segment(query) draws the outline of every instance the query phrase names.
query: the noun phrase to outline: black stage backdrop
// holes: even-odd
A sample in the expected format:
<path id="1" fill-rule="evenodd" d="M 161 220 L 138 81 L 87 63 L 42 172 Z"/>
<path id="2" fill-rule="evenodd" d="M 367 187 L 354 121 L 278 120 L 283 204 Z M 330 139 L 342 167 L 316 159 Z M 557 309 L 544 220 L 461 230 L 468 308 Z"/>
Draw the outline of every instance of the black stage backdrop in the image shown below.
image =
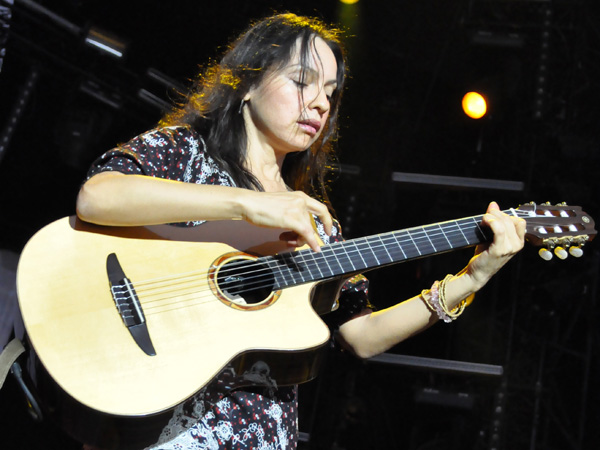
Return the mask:
<path id="1" fill-rule="evenodd" d="M 49 222 L 74 213 L 75 197 L 91 160 L 105 150 L 153 126 L 178 87 L 185 87 L 201 63 L 218 56 L 225 43 L 251 20 L 279 10 L 315 15 L 346 28 L 351 74 L 344 100 L 339 148 L 340 168 L 333 174 L 332 201 L 348 238 L 477 214 L 493 199 L 506 208 L 530 201 L 578 204 L 593 216 L 598 216 L 599 105 L 599 7 L 595 0 L 518 1 L 480 0 L 369 1 L 344 6 L 336 1 L 142 1 L 16 0 L 0 3 L 10 15 L 2 15 L 0 97 L 0 249 L 17 255 L 31 236 Z M 600 254 L 595 244 L 589 245 L 583 258 L 545 262 L 529 247 L 480 293 L 460 322 L 438 326 L 390 351 L 391 360 L 360 362 L 332 352 L 319 378 L 301 387 L 302 447 L 318 449 L 592 449 L 598 441 L 597 353 L 599 349 L 597 289 Z M 381 308 L 414 294 L 467 262 L 472 250 L 467 250 L 371 272 L 373 302 Z M 11 449 L 79 448 L 50 422 L 37 423 L 29 417 L 20 391 L 10 375 L 0 395 L 0 434 Z M 462 94 L 473 88 L 486 90 L 491 102 L 490 115 L 478 121 L 466 118 L 459 107 Z M 469 362 L 503 368 L 503 375 L 482 375 L 464 366 L 446 368 L 446 362 Z M 90 35 L 110 40 L 125 55 L 120 58 L 84 43 Z M 421 367 L 405 357 L 430 358 L 434 361 Z"/>

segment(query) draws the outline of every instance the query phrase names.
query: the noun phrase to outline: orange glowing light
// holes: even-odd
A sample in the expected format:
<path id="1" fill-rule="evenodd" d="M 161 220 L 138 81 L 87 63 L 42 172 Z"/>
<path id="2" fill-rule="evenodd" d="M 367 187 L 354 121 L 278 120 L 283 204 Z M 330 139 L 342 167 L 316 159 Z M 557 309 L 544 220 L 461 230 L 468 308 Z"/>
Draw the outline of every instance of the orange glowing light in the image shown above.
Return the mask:
<path id="1" fill-rule="evenodd" d="M 487 103 L 485 98 L 480 94 L 476 92 L 469 92 L 464 95 L 462 100 L 462 104 L 463 110 L 466 115 L 474 119 L 478 119 L 482 117 L 486 114 L 487 110 Z"/>

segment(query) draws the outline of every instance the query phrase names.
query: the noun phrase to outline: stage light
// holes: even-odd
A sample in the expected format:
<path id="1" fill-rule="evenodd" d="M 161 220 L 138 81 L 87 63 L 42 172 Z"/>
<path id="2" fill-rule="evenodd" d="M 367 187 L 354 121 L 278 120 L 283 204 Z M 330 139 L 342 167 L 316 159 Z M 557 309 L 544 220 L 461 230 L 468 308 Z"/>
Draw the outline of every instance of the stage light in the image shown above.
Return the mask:
<path id="1" fill-rule="evenodd" d="M 340 0 L 341 3 L 350 5 L 353 4 L 357 3 L 360 0 Z"/>
<path id="2" fill-rule="evenodd" d="M 475 119 L 479 119 L 485 115 L 487 111 L 487 102 L 484 96 L 477 92 L 468 92 L 463 96 L 462 103 L 462 107 L 465 114 L 469 117 Z"/>
<path id="3" fill-rule="evenodd" d="M 123 41 L 119 38 L 107 32 L 94 27 L 89 29 L 89 30 L 85 39 L 85 43 L 98 49 L 108 55 L 118 58 L 122 58 L 125 54 L 127 47 L 127 43 Z"/>

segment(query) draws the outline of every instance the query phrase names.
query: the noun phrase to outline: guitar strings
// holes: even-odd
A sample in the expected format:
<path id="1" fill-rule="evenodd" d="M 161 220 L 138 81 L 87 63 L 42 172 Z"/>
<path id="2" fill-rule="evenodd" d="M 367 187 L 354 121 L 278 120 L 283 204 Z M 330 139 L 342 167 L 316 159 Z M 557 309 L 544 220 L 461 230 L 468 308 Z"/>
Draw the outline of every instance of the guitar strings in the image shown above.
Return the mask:
<path id="1" fill-rule="evenodd" d="M 258 280 L 258 284 L 264 280 L 265 276 L 271 278 L 271 271 L 265 268 L 261 268 L 253 272 L 258 273 L 259 273 Z M 430 241 L 432 237 L 434 239 L 445 233 L 432 233 L 424 238 L 416 238 L 418 240 L 430 239 Z M 270 287 L 270 285 L 266 285 L 262 284 L 263 285 L 247 286 L 246 291 L 267 287 Z M 190 288 L 194 288 L 198 286 L 198 285 L 207 286 L 203 279 L 201 282 L 195 285 L 193 284 L 185 286 L 185 289 L 189 290 Z M 367 246 L 369 246 L 371 250 L 377 251 L 379 248 L 373 246 L 369 243 L 367 238 L 363 238 L 360 240 L 366 241 Z M 313 258 L 307 262 L 303 257 L 305 264 L 309 263 L 308 264 L 312 263 L 318 266 L 320 262 L 314 258 Z M 378 247 L 380 248 L 386 248 L 384 240 L 387 238 L 383 235 L 379 236 L 383 244 Z M 253 265 L 253 261 L 244 260 L 238 264 L 245 265 Z M 335 252 L 327 247 L 324 247 L 324 254 L 328 249 L 335 257 Z M 186 295 L 191 295 L 196 294 L 201 292 L 199 291 L 192 291 Z M 181 284 L 182 282 L 181 277 L 174 276 L 173 279 L 179 279 L 178 283 Z M 201 271 L 196 274 L 191 275 L 194 277 L 198 277 L 198 275 L 202 276 Z M 452 237 L 449 232 L 448 232 L 444 238 Z M 297 252 L 296 256 L 302 257 L 301 252 Z M 357 247 L 356 253 L 360 254 L 358 251 L 358 246 L 355 242 L 355 247 Z M 390 232 L 389 234 L 395 238 L 394 232 Z M 418 233 L 424 233 L 424 228 Z M 415 237 L 410 239 L 415 243 Z M 327 255 L 322 255 L 320 258 L 322 259 Z M 237 265 L 236 263 L 232 263 L 229 265 Z M 245 275 L 253 271 L 251 271 L 241 275 Z M 209 288 L 205 290 L 208 292 L 211 289 Z M 316 254 L 311 253 L 311 256 L 314 256 Z M 351 252 L 347 252 L 349 257 Z M 210 297 L 212 300 L 212 293 Z M 405 242 L 409 242 L 406 239 Z M 317 258 L 319 257 L 317 253 Z M 477 225 L 479 224 L 474 224 Z M 348 242 L 350 241 L 345 241 Z M 433 246 L 433 242 L 432 243 Z"/>
<path id="2" fill-rule="evenodd" d="M 178 298 L 177 303 L 194 300 L 185 297 L 202 295 L 210 301 L 215 300 L 211 289 L 206 282 L 207 271 L 199 271 L 168 277 L 164 277 L 160 280 L 155 280 L 136 283 L 136 290 L 139 295 L 144 295 L 144 303 L 155 303 L 147 309 L 163 307 L 164 305 L 156 303 L 173 298 Z M 416 236 L 411 238 L 398 240 L 396 236 L 392 234 L 379 236 L 380 241 L 379 245 L 372 245 L 367 238 L 362 238 L 352 242 L 355 248 L 346 251 L 346 255 L 351 259 L 355 254 L 361 256 L 361 249 L 368 249 L 375 253 L 383 248 L 387 253 L 386 244 L 392 239 L 396 245 L 410 243 L 417 244 L 422 241 L 433 240 L 444 233 L 433 233 L 428 237 L 420 237 Z M 272 268 L 261 265 L 259 269 L 246 271 L 238 274 L 245 277 L 245 287 L 244 292 L 271 287 L 273 283 L 265 284 L 265 280 L 272 278 Z M 296 253 L 296 257 L 302 258 L 304 266 L 309 270 L 313 270 L 332 256 L 337 259 L 336 252 L 340 248 L 324 247 L 321 254 L 313 253 L 307 250 Z M 256 266 L 256 260 L 241 260 L 243 261 L 229 263 L 230 268 L 225 267 L 221 270 L 225 273 L 237 271 L 240 266 Z M 451 238 L 452 231 L 448 231 L 446 235 Z M 202 302 L 194 302 L 194 306 Z M 203 301 L 202 297 L 196 298 Z M 418 233 L 424 234 L 424 230 Z M 166 293 L 166 297 L 160 296 Z M 263 263 L 259 260 L 259 264 Z"/>
<path id="3" fill-rule="evenodd" d="M 399 242 L 396 235 L 400 232 L 390 232 L 379 235 L 361 238 L 350 241 L 346 241 L 342 244 L 348 247 L 353 243 L 356 249 L 353 252 L 361 256 L 358 246 L 366 244 L 368 248 L 376 252 L 383 247 L 384 251 L 390 244 L 386 245 L 385 240 L 392 238 L 396 240 L 396 244 L 402 244 L 408 242 L 419 243 L 416 241 L 436 239 L 443 234 L 444 238 L 451 237 L 451 233 L 456 233 L 457 232 L 449 229 L 446 233 L 440 228 L 441 233 L 431 233 L 427 234 L 423 226 L 418 233 L 425 234 L 425 237 L 409 237 L 409 239 Z M 311 255 L 311 257 L 308 261 L 303 258 L 305 264 L 309 264 L 313 263 L 317 266 L 319 265 L 319 261 L 312 256 L 319 255 L 308 251 L 304 252 L 300 251 L 295 255 L 302 258 L 304 254 Z M 256 260 L 243 260 L 238 263 L 229 263 L 229 266 L 233 266 L 230 270 L 237 270 L 238 265 L 251 265 L 250 263 Z M 332 251 L 332 256 L 337 259 L 335 251 L 332 250 L 335 244 L 327 247 L 323 247 L 323 252 Z M 382 241 L 380 246 L 374 246 L 368 241 L 371 239 L 378 238 Z M 209 272 L 191 272 L 186 275 L 192 277 L 205 275 Z M 352 250 L 350 251 L 346 251 L 346 256 L 352 256 Z M 259 269 L 259 272 L 264 273 L 267 269 Z M 247 272 L 246 273 L 242 273 L 239 275 L 246 275 L 253 272 Z M 140 286 L 145 282 L 139 282 Z M 431 245 L 435 248 L 433 241 Z M 416 231 L 417 228 L 411 229 Z M 358 242 L 362 240 L 362 244 Z M 187 274 L 182 274 L 180 275 L 184 276 Z M 462 232 L 460 227 L 457 227 Z M 479 224 L 472 224 L 477 226 Z"/>
<path id="4" fill-rule="evenodd" d="M 359 238 L 349 241 L 345 241 L 337 244 L 344 244 L 347 246 L 352 243 L 357 248 L 346 253 L 349 255 L 356 252 L 360 257 L 359 246 L 365 246 L 376 252 L 380 249 L 384 249 L 387 247 L 384 241 L 396 238 L 394 234 L 399 232 L 390 232 L 368 237 Z M 186 278 L 208 275 L 208 271 L 201 272 L 195 271 L 178 274 L 170 276 L 136 282 L 136 286 L 140 286 L 157 284 L 163 281 L 169 281 L 173 279 L 182 281 Z M 442 232 L 432 233 L 424 237 L 420 236 L 409 237 L 408 239 L 400 240 L 395 239 L 398 244 L 417 243 L 430 239 L 434 239 L 445 234 L 441 230 Z M 296 256 L 302 256 L 310 253 L 311 257 L 308 261 L 304 260 L 305 263 L 311 263 L 318 264 L 319 254 L 306 251 L 298 251 Z M 236 263 L 229 263 L 228 266 L 233 266 L 230 271 L 236 270 L 238 265 L 243 265 L 256 260 L 247 260 L 245 259 Z M 335 259 L 334 243 L 330 246 L 326 246 L 322 247 L 322 253 L 331 252 Z M 375 246 L 370 243 L 368 239 L 372 240 L 379 237 L 382 242 Z M 457 231 L 450 230 L 445 233 L 448 235 Z M 250 272 L 240 274 L 246 276 Z M 424 230 L 418 233 L 425 234 Z"/>
<path id="5" fill-rule="evenodd" d="M 188 301 L 201 300 L 205 297 L 210 301 L 216 301 L 211 288 L 206 281 L 207 271 L 195 271 L 181 274 L 136 283 L 136 290 L 146 296 L 144 303 L 153 303 L 178 298 L 175 304 L 180 305 Z M 434 240 L 438 240 L 442 237 L 452 246 L 451 239 L 462 234 L 464 239 L 464 231 L 470 231 L 480 226 L 477 220 L 483 216 L 474 216 L 476 217 L 458 220 L 465 221 L 472 220 L 473 222 L 461 227 L 458 221 L 450 221 L 446 223 L 454 223 L 451 229 L 443 230 L 440 226 L 438 231 L 427 234 L 425 227 L 417 227 L 407 230 L 386 233 L 379 235 L 355 239 L 336 244 L 354 244 L 355 250 L 346 251 L 346 255 L 350 258 L 354 253 L 362 257 L 359 246 L 363 245 L 374 253 L 383 249 L 387 252 L 386 240 L 395 239 L 395 246 L 408 243 L 417 244 L 429 240 L 435 250 Z M 272 282 L 265 283 L 266 279 L 272 279 L 272 269 L 262 266 L 258 269 L 236 274 L 245 277 L 245 287 L 244 292 L 272 287 Z M 331 246 L 326 246 L 321 253 L 314 253 L 308 250 L 298 251 L 292 257 L 302 258 L 305 267 L 312 270 L 332 256 L 337 260 L 335 244 Z M 257 260 L 249 260 L 245 259 L 238 262 L 231 262 L 222 270 L 225 274 L 229 271 L 236 272 L 240 266 L 256 266 L 258 260 L 260 265 L 266 260 L 272 261 L 274 257 L 264 257 Z M 517 215 L 524 217 L 532 217 L 529 213 L 517 211 Z M 410 237 L 398 240 L 398 233 L 408 234 Z M 378 238 L 382 243 L 374 246 L 369 241 Z M 419 234 L 424 234 L 424 236 L 410 236 L 411 229 Z M 159 297 L 164 293 L 169 294 L 165 297 Z M 205 302 L 201 301 L 193 303 L 196 305 Z M 185 296 L 193 296 L 186 300 Z M 150 300 L 153 295 L 158 297 Z M 157 308 L 166 305 L 156 305 Z M 180 288 L 173 288 L 178 284 Z M 174 295 L 174 291 L 180 293 Z M 198 295 L 203 295 L 199 299 Z"/>

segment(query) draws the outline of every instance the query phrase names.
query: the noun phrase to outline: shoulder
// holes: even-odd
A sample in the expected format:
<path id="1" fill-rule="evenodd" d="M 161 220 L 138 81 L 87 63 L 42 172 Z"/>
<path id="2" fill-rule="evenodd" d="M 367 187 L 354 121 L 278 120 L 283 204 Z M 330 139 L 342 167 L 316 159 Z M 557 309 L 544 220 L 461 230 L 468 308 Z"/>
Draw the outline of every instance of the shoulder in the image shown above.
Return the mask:
<path id="1" fill-rule="evenodd" d="M 172 145 L 183 146 L 198 146 L 203 140 L 201 136 L 190 126 L 169 126 L 167 127 L 156 127 L 145 132 L 133 139 L 133 141 L 137 140 L 150 147 L 159 148 L 167 148 Z"/>

